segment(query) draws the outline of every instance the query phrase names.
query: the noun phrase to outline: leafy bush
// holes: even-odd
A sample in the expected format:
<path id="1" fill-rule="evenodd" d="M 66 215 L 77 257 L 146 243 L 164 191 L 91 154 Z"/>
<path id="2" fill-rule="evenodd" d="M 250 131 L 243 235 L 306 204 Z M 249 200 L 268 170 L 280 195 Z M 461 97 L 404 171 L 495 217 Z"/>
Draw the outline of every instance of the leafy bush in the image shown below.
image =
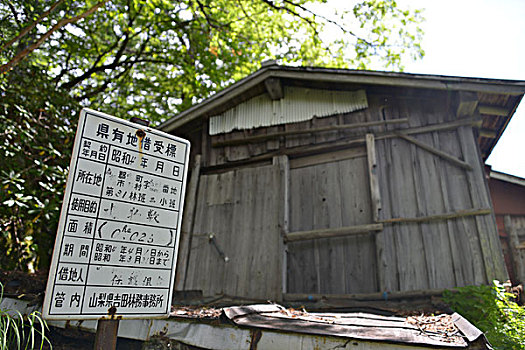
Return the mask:
<path id="1" fill-rule="evenodd" d="M 47 324 L 41 317 L 39 311 L 34 311 L 25 317 L 19 312 L 15 310 L 5 310 L 0 307 L 0 350 L 29 349 L 42 349 L 47 342 L 51 348 L 51 344 L 46 335 L 48 328 Z M 3 285 L 0 283 L 0 302 L 3 298 Z"/>
<path id="2" fill-rule="evenodd" d="M 446 291 L 444 294 L 444 301 L 450 305 L 453 309 L 467 319 L 485 333 L 486 337 L 495 349 L 525 349 L 525 309 L 512 301 L 514 295 L 505 291 L 505 287 L 500 282 L 495 280 L 492 286 L 469 286 L 457 288 L 453 291 Z"/>
<path id="3" fill-rule="evenodd" d="M 52 82 L 37 68 L 21 64 L 5 77 L 0 77 L 0 158 L 2 162 L 0 169 L 0 246 L 6 248 L 0 256 L 0 269 L 30 271 L 48 267 L 55 237 L 74 135 L 78 105 L 63 91 L 57 90 Z"/>

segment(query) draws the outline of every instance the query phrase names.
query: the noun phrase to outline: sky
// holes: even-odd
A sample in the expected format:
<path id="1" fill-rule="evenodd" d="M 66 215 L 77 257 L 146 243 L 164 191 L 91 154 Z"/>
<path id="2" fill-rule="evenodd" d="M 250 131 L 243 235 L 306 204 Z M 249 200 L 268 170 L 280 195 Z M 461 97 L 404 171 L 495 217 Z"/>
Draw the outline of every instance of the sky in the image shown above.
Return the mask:
<path id="1" fill-rule="evenodd" d="M 423 44 L 426 54 L 420 62 L 406 64 L 405 71 L 411 73 L 420 73 L 502 79 L 525 80 L 525 0 L 441 0 L 437 1 L 423 0 L 398 0 L 399 4 L 424 8 L 426 21 L 423 26 L 425 33 Z M 525 178 L 525 100 L 523 100 L 487 161 L 494 170 Z"/>
<path id="2" fill-rule="evenodd" d="M 502 79 L 525 80 L 525 0 L 397 0 L 398 7 L 423 8 L 426 20 L 422 26 L 425 33 L 422 45 L 426 53 L 422 60 L 415 62 L 405 62 L 405 73 L 416 73 Z M 493 170 L 525 178 L 525 99 L 524 99 L 487 161 Z M 349 4 L 349 0 L 329 0 L 328 5 L 338 7 Z"/>

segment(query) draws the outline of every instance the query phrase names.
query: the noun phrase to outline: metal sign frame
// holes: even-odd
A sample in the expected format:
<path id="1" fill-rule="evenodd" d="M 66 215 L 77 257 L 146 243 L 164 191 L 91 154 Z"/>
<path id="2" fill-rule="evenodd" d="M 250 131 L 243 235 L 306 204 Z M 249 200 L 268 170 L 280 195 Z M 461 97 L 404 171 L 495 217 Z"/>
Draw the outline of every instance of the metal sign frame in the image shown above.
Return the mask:
<path id="1" fill-rule="evenodd" d="M 174 283 L 190 151 L 190 141 L 150 128 L 89 109 L 83 109 L 80 115 L 59 222 L 43 307 L 43 318 L 50 320 L 94 320 L 103 318 L 134 319 L 168 318 L 170 312 Z"/>

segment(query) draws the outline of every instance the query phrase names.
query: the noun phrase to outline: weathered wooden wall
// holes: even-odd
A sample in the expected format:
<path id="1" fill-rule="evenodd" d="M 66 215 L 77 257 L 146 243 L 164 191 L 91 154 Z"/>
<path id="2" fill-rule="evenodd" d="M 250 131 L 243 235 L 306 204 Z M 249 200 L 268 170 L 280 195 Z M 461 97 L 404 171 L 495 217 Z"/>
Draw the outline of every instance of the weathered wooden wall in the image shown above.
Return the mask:
<path id="1" fill-rule="evenodd" d="M 511 257 L 515 275 L 515 283 L 525 283 L 525 216 L 513 216 L 507 215 L 505 218 L 505 231 L 509 234 Z"/>
<path id="2" fill-rule="evenodd" d="M 279 181 L 279 167 L 272 165 L 225 172 L 220 174 L 204 175 L 200 177 L 195 216 L 191 239 L 189 259 L 184 288 L 190 290 L 202 290 L 204 295 L 226 294 L 236 296 L 249 296 L 253 298 L 264 298 L 279 299 L 281 290 L 280 253 L 277 248 L 282 240 L 278 226 L 279 214 L 277 210 L 280 190 Z"/>
<path id="3" fill-rule="evenodd" d="M 507 277 L 483 171 L 471 115 L 458 115 L 453 95 L 429 91 L 382 89 L 367 89 L 369 109 L 296 123 L 208 136 L 204 123 L 202 138 L 202 174 L 200 178 L 189 254 L 180 257 L 189 261 L 183 289 L 202 289 L 205 295 L 223 293 L 247 297 L 279 299 L 282 293 L 339 294 L 443 288 L 490 282 L 494 277 L 503 280 Z M 213 232 L 217 246 L 231 259 L 226 263 L 208 237 Z M 370 177 L 378 181 L 378 193 L 371 193 Z M 376 157 L 375 164 L 370 164 L 371 146 Z M 285 163 L 275 164 L 278 155 Z M 378 204 L 372 200 L 373 194 L 379 197 Z M 366 133 L 370 135 L 368 145 L 365 141 Z"/>
<path id="4" fill-rule="evenodd" d="M 371 213 L 370 194 L 367 177 L 366 157 L 361 152 L 361 156 L 345 160 L 290 169 L 290 232 L 334 228 L 366 224 L 371 222 Z M 325 238 L 288 243 L 288 293 L 318 293 L 339 294 L 368 292 L 377 290 L 376 267 L 374 238 L 371 234 L 352 237 Z"/>
<path id="5" fill-rule="evenodd" d="M 418 140 L 465 161 L 471 166 L 472 170 L 463 169 L 402 139 L 396 138 L 377 141 L 380 185 L 383 207 L 379 219 L 421 217 L 454 212 L 491 208 L 473 128 L 464 126 L 448 131 L 437 131 L 411 135 Z M 380 234 L 384 247 L 384 290 L 402 290 L 445 288 L 470 284 L 488 283 L 495 278 L 507 278 L 493 216 L 489 214 L 429 222 L 415 223 L 396 223 L 386 226 Z M 415 127 L 451 121 L 457 117 L 447 106 L 446 101 L 438 99 L 402 98 L 392 103 L 386 111 L 393 116 L 401 114 L 410 116 L 410 126 Z"/>

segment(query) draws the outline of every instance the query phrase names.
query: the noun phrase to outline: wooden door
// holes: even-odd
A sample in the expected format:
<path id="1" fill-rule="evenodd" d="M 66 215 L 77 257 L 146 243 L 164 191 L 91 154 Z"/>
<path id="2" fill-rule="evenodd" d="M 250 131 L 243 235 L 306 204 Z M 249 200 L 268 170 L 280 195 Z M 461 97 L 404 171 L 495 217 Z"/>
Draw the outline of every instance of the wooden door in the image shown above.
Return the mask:
<path id="1" fill-rule="evenodd" d="M 243 297 L 278 300 L 281 295 L 281 266 L 282 254 L 277 247 L 282 246 L 282 240 L 279 228 L 279 209 L 280 189 L 279 167 L 272 165 L 233 170 L 219 174 L 201 175 L 198 189 L 194 225 L 192 230 L 188 268 L 184 289 L 189 290 L 202 290 L 205 296 L 224 294 Z"/>

